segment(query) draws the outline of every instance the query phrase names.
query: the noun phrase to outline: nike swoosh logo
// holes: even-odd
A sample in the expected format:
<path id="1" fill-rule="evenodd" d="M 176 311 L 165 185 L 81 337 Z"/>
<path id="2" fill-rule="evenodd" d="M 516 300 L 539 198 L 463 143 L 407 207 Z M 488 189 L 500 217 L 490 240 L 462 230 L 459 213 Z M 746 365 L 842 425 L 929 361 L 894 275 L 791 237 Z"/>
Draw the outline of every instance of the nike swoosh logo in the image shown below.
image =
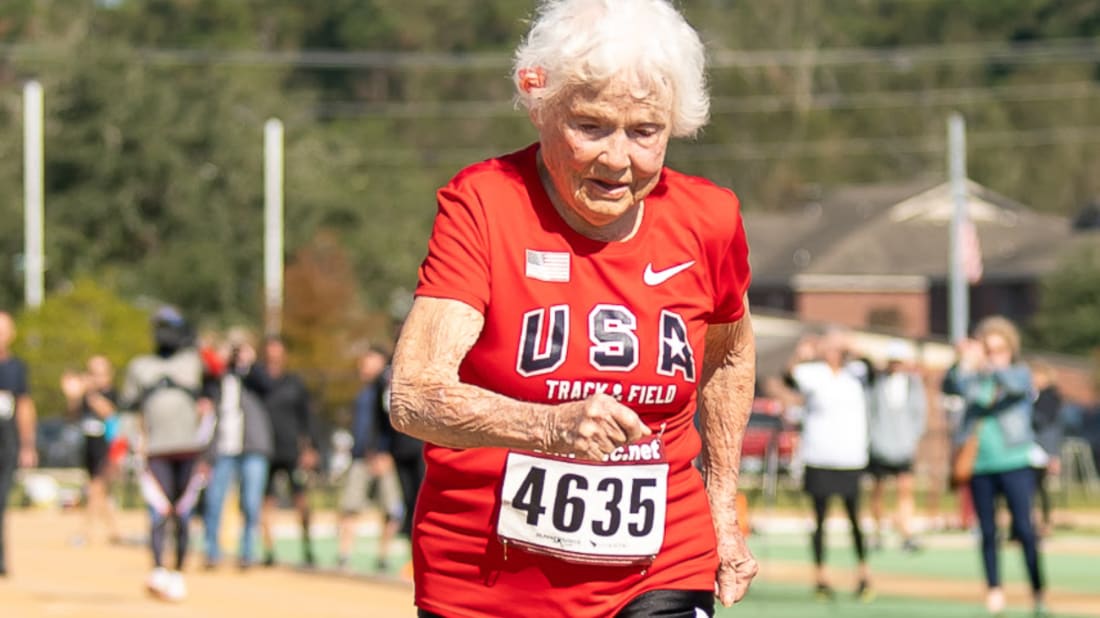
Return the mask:
<path id="1" fill-rule="evenodd" d="M 660 285 L 677 274 L 686 270 L 696 263 L 694 259 L 659 271 L 654 271 L 651 263 L 647 264 L 643 276 L 644 284 L 651 286 Z"/>

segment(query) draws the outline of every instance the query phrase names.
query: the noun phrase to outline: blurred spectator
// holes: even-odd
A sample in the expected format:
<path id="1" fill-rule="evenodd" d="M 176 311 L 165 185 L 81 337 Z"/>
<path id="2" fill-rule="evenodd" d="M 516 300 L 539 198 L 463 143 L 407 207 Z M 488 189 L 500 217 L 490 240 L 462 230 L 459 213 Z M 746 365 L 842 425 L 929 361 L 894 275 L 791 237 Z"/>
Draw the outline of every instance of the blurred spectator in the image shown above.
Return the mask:
<path id="1" fill-rule="evenodd" d="M 873 597 L 863 537 L 859 524 L 859 480 L 868 462 L 867 404 L 865 366 L 851 359 L 847 332 L 832 329 L 816 341 L 816 353 L 811 355 L 808 344 L 800 343 L 796 350 L 789 376 L 801 396 L 803 413 L 802 424 L 801 457 L 805 465 L 804 488 L 812 499 L 815 521 L 812 543 L 817 597 L 824 599 L 832 598 L 835 594 L 829 583 L 825 566 L 824 530 L 829 497 L 839 496 L 843 501 L 851 527 L 858 568 L 857 596 L 866 601 Z"/>
<path id="2" fill-rule="evenodd" d="M 211 478 L 205 492 L 204 509 L 206 568 L 215 568 L 221 560 L 220 534 L 223 505 L 230 486 L 236 480 L 243 523 L 239 536 L 238 566 L 245 570 L 255 562 L 255 546 L 274 439 L 270 416 L 263 404 L 262 395 L 256 384 L 254 363 L 257 352 L 244 332 L 230 332 L 226 348 L 221 351 L 222 362 L 208 367 L 225 370 L 217 381 L 216 401 L 217 427 L 207 458 L 212 464 Z"/>
<path id="3" fill-rule="evenodd" d="M 4 517 L 16 467 L 33 467 L 37 465 L 36 436 L 36 410 L 28 388 L 28 371 L 23 361 L 11 353 L 10 346 L 16 335 L 14 320 L 7 312 L 0 311 L 0 578 L 8 574 L 5 558 L 5 532 Z"/>
<path id="4" fill-rule="evenodd" d="M 189 544 L 189 522 L 204 481 L 199 455 L 208 447 L 215 423 L 209 390 L 204 390 L 203 365 L 194 343 L 189 325 L 176 309 L 164 306 L 154 314 L 152 322 L 155 353 L 136 357 L 129 362 L 120 395 L 120 408 L 140 411 L 142 416 L 142 444 L 148 468 L 141 478 L 141 488 L 151 514 L 150 546 L 155 567 L 145 585 L 151 593 L 165 600 L 182 601 L 187 593 L 182 573 Z M 174 523 L 175 540 L 174 570 L 165 569 L 164 554 L 169 523 Z"/>
<path id="5" fill-rule="evenodd" d="M 310 394 L 302 378 L 289 370 L 286 343 L 276 336 L 270 336 L 265 339 L 262 362 L 258 367 L 257 378 L 261 381 L 265 405 L 270 415 L 274 437 L 274 452 L 271 459 L 261 520 L 261 526 L 265 555 L 264 564 L 271 567 L 275 562 L 272 522 L 277 504 L 276 488 L 279 477 L 285 478 L 300 519 L 303 559 L 305 566 L 313 566 L 315 561 L 310 535 L 311 512 L 307 492 L 310 472 L 318 465 L 318 445 L 315 439 Z"/>
<path id="6" fill-rule="evenodd" d="M 118 470 L 118 462 L 111 457 L 115 441 L 121 439 L 117 409 L 118 395 L 114 385 L 114 370 L 110 361 L 104 356 L 93 356 L 87 362 L 87 372 L 68 371 L 62 375 L 61 386 L 70 414 L 78 418 L 83 436 L 84 464 L 87 475 L 85 515 L 83 532 L 73 540 L 79 544 L 92 541 L 94 524 L 97 519 L 101 521 L 112 544 L 120 541 L 114 506 L 110 493 L 111 484 Z"/>
<path id="7" fill-rule="evenodd" d="M 882 373 L 876 376 L 871 388 L 869 426 L 869 459 L 868 470 L 872 477 L 871 509 L 876 527 L 873 545 L 881 548 L 884 513 L 884 497 L 886 480 L 893 476 L 896 481 L 897 499 L 895 525 L 902 538 L 904 551 L 915 551 L 919 548 L 913 537 L 912 522 L 915 508 L 913 462 L 917 447 L 925 429 L 927 413 L 927 400 L 923 380 L 913 367 L 915 356 L 909 344 L 899 339 L 889 342 L 886 351 L 886 365 Z"/>
<path id="8" fill-rule="evenodd" d="M 1005 600 L 999 573 L 996 515 L 997 494 L 1003 495 L 1012 516 L 1012 534 L 1021 544 L 1030 581 L 1036 614 L 1046 614 L 1037 540 L 1031 516 L 1032 498 L 1035 492 L 1035 477 L 1029 464 L 1035 437 L 1032 427 L 1033 399 L 1031 371 L 1019 360 L 1020 340 L 1016 327 L 1007 319 L 996 316 L 985 319 L 976 326 L 974 339 L 960 342 L 957 362 L 948 371 L 943 384 L 944 393 L 961 395 L 965 403 L 965 413 L 954 440 L 959 445 L 972 435 L 977 437 L 977 454 L 969 484 L 981 531 L 982 554 L 987 586 L 986 606 L 991 613 L 998 614 L 1004 610 Z"/>
<path id="9" fill-rule="evenodd" d="M 387 363 L 387 356 L 379 350 L 371 349 L 358 359 L 358 371 L 362 386 L 355 399 L 351 428 L 354 441 L 352 449 L 352 462 L 346 476 L 340 507 L 338 565 L 346 569 L 355 541 L 355 525 L 371 494 L 375 495 L 384 517 L 378 548 L 377 570 L 387 571 L 390 545 L 403 522 L 404 506 L 393 458 L 389 449 L 394 434 L 384 417 L 383 402 L 386 386 L 382 379 Z"/>
<path id="10" fill-rule="evenodd" d="M 1052 365 L 1042 361 L 1031 362 L 1032 384 L 1036 394 L 1032 424 L 1038 446 L 1043 450 L 1032 462 L 1036 476 L 1036 495 L 1040 504 L 1039 523 L 1039 536 L 1047 536 L 1052 531 L 1052 515 L 1051 500 L 1048 485 L 1049 478 L 1058 476 L 1061 471 L 1061 451 L 1065 436 L 1065 427 L 1061 414 L 1064 402 L 1056 383 L 1056 376 Z"/>
<path id="11" fill-rule="evenodd" d="M 389 417 L 389 398 L 392 367 L 388 366 L 383 373 L 380 383 L 383 388 L 383 408 L 386 413 L 384 419 L 387 430 L 394 432 L 390 444 L 390 452 L 393 458 L 401 485 L 401 489 L 405 504 L 404 515 L 401 531 L 404 535 L 411 536 L 413 518 L 418 495 L 425 472 L 425 463 L 423 455 L 424 442 L 405 433 L 393 431 Z"/>

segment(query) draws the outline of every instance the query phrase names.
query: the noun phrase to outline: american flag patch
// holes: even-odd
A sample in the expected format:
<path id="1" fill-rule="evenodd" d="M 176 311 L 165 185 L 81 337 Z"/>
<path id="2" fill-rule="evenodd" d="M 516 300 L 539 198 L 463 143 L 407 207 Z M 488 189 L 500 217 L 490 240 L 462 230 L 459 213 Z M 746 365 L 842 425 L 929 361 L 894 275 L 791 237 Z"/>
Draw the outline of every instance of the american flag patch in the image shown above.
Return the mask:
<path id="1" fill-rule="evenodd" d="M 528 278 L 549 282 L 568 282 L 570 278 L 570 253 L 558 252 L 539 251 L 526 249 L 525 273 Z"/>

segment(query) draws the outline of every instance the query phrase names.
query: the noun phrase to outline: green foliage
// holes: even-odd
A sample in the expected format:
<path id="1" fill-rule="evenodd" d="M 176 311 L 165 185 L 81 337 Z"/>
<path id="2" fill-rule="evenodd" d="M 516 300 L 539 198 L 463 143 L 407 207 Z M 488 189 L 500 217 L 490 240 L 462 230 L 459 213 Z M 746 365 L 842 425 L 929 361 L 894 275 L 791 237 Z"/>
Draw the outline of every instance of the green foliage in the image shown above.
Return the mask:
<path id="1" fill-rule="evenodd" d="M 1040 309 L 1033 321 L 1033 332 L 1038 342 L 1044 349 L 1078 355 L 1100 355 L 1100 246 L 1089 246 L 1078 250 L 1062 263 L 1059 268 L 1043 281 Z"/>
<path id="2" fill-rule="evenodd" d="M 18 337 L 13 350 L 27 362 L 31 372 L 31 391 L 41 417 L 64 414 L 65 404 L 59 385 L 61 375 L 67 370 L 83 370 L 86 360 L 93 355 L 105 355 L 120 373 L 132 357 L 150 351 L 152 346 L 148 313 L 124 301 L 92 279 L 78 279 L 69 290 L 52 293 L 37 311 L 26 311 L 16 317 Z"/>
<path id="3" fill-rule="evenodd" d="M 294 367 L 301 372 L 320 403 L 321 412 L 332 420 L 341 408 L 347 408 L 359 386 L 355 357 L 372 345 L 388 347 L 392 326 L 386 315 L 364 310 L 360 298 L 360 290 L 347 250 L 335 232 L 323 228 L 305 245 L 300 248 L 287 266 L 285 279 L 286 295 L 283 316 L 283 331 Z"/>

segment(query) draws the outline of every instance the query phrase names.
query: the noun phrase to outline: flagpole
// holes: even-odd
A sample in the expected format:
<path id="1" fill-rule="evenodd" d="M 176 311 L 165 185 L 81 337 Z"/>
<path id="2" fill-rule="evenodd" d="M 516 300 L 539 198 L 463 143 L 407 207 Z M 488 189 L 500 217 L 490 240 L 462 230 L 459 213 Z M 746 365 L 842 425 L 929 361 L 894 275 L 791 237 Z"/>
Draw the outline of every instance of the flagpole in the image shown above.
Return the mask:
<path id="1" fill-rule="evenodd" d="M 948 122 L 949 172 L 951 194 L 954 206 L 951 220 L 950 237 L 949 308 L 950 313 L 949 332 L 951 341 L 956 342 L 966 337 L 969 330 L 969 288 L 964 271 L 962 242 L 963 228 L 967 220 L 967 183 L 966 160 L 965 121 L 960 113 L 955 112 L 950 115 Z"/>

